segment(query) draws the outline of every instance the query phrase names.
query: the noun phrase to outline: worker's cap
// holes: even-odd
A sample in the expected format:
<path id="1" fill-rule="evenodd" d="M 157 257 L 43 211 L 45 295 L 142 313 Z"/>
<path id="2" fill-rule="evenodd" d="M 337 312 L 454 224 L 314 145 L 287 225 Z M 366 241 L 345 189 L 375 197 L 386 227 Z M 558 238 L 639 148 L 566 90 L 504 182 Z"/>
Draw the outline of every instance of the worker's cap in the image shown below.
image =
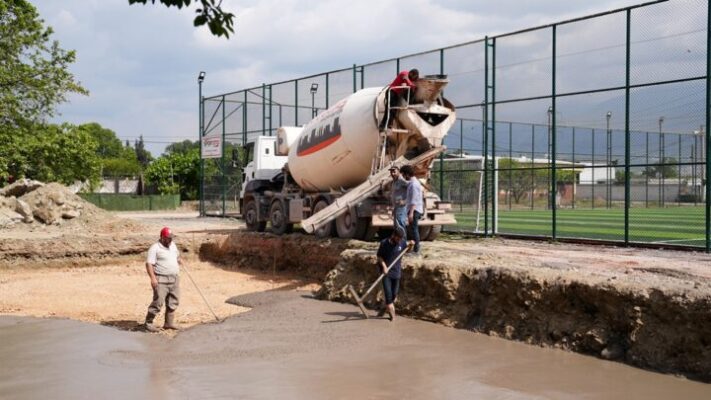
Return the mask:
<path id="1" fill-rule="evenodd" d="M 398 170 L 399 172 L 399 168 L 397 166 L 393 165 L 391 167 L 390 165 L 389 171 Z"/>
<path id="2" fill-rule="evenodd" d="M 169 227 L 165 227 L 161 229 L 160 233 L 160 237 L 163 238 L 173 238 L 174 236 L 170 228 Z"/>
<path id="3" fill-rule="evenodd" d="M 405 236 L 405 232 L 403 228 L 399 226 L 393 231 L 393 235 L 401 238 Z"/>

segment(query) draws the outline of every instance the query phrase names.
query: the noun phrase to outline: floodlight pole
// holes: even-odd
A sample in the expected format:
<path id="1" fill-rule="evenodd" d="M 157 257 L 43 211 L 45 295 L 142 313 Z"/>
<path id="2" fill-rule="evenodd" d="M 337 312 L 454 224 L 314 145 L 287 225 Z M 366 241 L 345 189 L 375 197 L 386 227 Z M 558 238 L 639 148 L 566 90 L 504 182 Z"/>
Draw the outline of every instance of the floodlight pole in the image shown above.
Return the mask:
<path id="1" fill-rule="evenodd" d="M 311 86 L 310 91 L 312 103 L 311 101 L 312 117 L 313 118 L 315 118 L 317 114 L 315 107 L 315 94 L 317 93 L 318 89 L 318 84 L 316 83 L 312 83 Z"/>
<path id="2" fill-rule="evenodd" d="M 200 71 L 198 78 L 199 104 L 199 153 L 200 157 L 199 188 L 199 216 L 205 216 L 204 207 L 204 161 L 202 157 L 202 141 L 204 126 L 203 108 L 204 102 L 202 95 L 202 84 L 206 74 L 204 71 Z"/>

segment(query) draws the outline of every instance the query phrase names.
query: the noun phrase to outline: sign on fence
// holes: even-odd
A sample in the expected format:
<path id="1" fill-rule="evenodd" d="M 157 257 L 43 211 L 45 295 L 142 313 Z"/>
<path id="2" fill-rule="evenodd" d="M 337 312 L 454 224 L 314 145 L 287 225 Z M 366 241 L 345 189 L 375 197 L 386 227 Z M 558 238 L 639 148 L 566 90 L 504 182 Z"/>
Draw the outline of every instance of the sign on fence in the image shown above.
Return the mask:
<path id="1" fill-rule="evenodd" d="M 208 158 L 222 158 L 222 136 L 206 136 L 202 138 L 202 145 L 201 158 L 205 159 Z"/>

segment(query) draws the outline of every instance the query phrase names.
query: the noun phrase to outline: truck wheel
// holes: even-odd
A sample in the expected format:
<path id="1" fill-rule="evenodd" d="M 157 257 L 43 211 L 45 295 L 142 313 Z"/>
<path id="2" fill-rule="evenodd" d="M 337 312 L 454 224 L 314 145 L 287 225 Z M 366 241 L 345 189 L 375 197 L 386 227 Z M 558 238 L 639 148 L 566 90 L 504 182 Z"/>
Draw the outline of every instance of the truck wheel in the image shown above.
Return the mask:
<path id="1" fill-rule="evenodd" d="M 354 207 L 351 207 L 338 217 L 335 222 L 338 237 L 348 239 L 353 238 L 362 240 L 364 237 L 368 227 L 368 220 L 364 218 L 358 218 Z"/>
<path id="2" fill-rule="evenodd" d="M 319 238 L 326 238 L 332 236 L 334 231 L 334 225 L 333 220 L 325 225 L 318 229 L 314 231 L 314 235 Z M 313 208 L 312 215 L 320 211 L 328 206 L 328 202 L 324 199 L 317 201 Z"/>
<path id="3" fill-rule="evenodd" d="M 432 241 L 436 240 L 440 233 L 441 233 L 443 226 L 441 225 L 433 225 L 431 230 L 429 234 L 425 240 L 428 241 Z"/>
<path id="4" fill-rule="evenodd" d="M 429 226 L 418 226 L 419 230 L 420 240 L 423 241 L 428 241 L 428 238 L 432 231 L 433 226 L 427 225 Z"/>
<path id="5" fill-rule="evenodd" d="M 251 231 L 263 232 L 266 227 L 266 221 L 258 221 L 258 213 L 256 201 L 252 199 L 248 201 L 245 207 L 243 215 L 243 219 L 244 219 L 248 230 Z"/>
<path id="6" fill-rule="evenodd" d="M 270 214 L 271 230 L 273 234 L 280 235 L 293 231 L 293 224 L 289 224 L 288 218 L 284 210 L 283 202 L 277 200 L 273 202 L 270 208 Z"/>

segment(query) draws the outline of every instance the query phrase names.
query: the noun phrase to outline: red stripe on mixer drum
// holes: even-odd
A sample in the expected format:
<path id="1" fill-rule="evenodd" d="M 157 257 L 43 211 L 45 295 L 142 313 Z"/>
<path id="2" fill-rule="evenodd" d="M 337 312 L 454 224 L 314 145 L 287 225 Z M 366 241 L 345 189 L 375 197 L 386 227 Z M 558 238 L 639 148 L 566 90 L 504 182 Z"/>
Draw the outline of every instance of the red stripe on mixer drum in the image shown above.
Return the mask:
<path id="1" fill-rule="evenodd" d="M 340 139 L 341 135 L 339 134 L 336 136 L 334 136 L 316 144 L 306 149 L 297 152 L 297 156 L 305 156 L 316 152 L 323 149 L 333 143 Z"/>

